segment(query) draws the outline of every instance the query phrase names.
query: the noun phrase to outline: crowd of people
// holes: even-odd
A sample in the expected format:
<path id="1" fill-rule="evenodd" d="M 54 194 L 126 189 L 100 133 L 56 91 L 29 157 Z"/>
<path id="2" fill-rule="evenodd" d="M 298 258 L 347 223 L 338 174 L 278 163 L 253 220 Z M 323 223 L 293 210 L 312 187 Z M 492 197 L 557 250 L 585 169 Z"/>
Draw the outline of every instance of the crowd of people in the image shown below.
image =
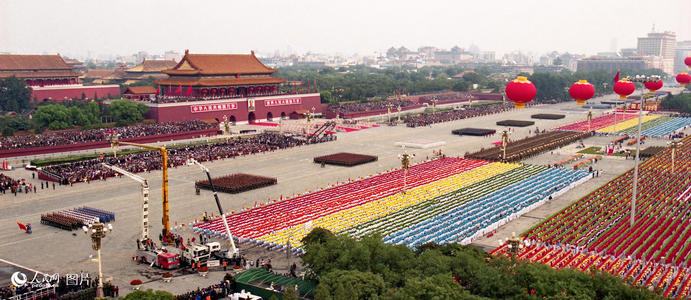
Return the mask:
<path id="1" fill-rule="evenodd" d="M 408 99 L 400 99 L 402 100 L 380 101 L 357 103 L 351 103 L 334 105 L 329 107 L 332 111 L 339 113 L 346 113 L 368 111 L 386 109 L 391 105 L 391 110 L 392 112 L 396 111 L 399 106 L 402 108 L 419 104 Z"/>
<path id="2" fill-rule="evenodd" d="M 271 151 L 299 146 L 306 144 L 305 140 L 277 133 L 264 133 L 254 136 L 229 140 L 223 142 L 198 145 L 191 145 L 178 148 L 171 148 L 167 149 L 168 157 L 168 167 L 175 167 L 185 165 L 188 158 L 193 158 L 200 162 L 228 158 L 255 153 Z M 70 184 L 78 182 L 87 182 L 97 180 L 104 180 L 108 177 L 114 176 L 116 172 L 101 165 L 101 163 L 118 166 L 134 173 L 156 170 L 161 168 L 161 155 L 156 151 L 146 151 L 111 157 L 98 158 L 69 163 L 44 167 L 43 171 L 61 178 L 64 184 Z"/>
<path id="3" fill-rule="evenodd" d="M 413 127 L 426 126 L 437 123 L 446 122 L 463 119 L 487 115 L 494 114 L 510 110 L 513 108 L 513 104 L 493 104 L 491 105 L 485 105 L 473 106 L 460 110 L 443 111 L 441 112 L 426 114 L 421 114 L 407 117 L 403 122 L 409 127 Z"/>
<path id="4" fill-rule="evenodd" d="M 226 298 L 232 293 L 234 289 L 235 281 L 230 274 L 226 273 L 226 274 L 220 283 L 204 288 L 198 288 L 197 290 L 193 291 L 183 294 L 175 296 L 176 300 L 203 300 L 208 299 L 213 300 Z"/>
<path id="5" fill-rule="evenodd" d="M 66 145 L 70 144 L 96 142 L 107 140 L 110 134 L 115 134 L 119 135 L 121 139 L 149 136 L 191 131 L 215 128 L 216 125 L 207 123 L 197 120 L 190 120 L 186 121 L 147 124 L 139 124 L 130 126 L 111 128 L 90 129 L 86 130 L 75 129 L 30 135 L 23 135 L 0 137 L 0 150 L 5 150 L 23 148 L 55 146 Z"/>
<path id="6" fill-rule="evenodd" d="M 465 100 L 472 99 L 472 98 L 471 94 L 467 93 L 461 93 L 457 92 L 455 93 L 451 93 L 441 94 L 430 96 L 421 96 L 420 99 L 421 102 L 427 102 L 431 101 L 435 99 L 439 101 L 452 100 L 460 99 Z"/>
<path id="7" fill-rule="evenodd" d="M 29 183 L 24 180 L 19 179 L 15 179 L 0 173 L 0 194 L 12 193 L 12 194 L 23 193 L 37 192 L 37 187 Z"/>
<path id="8" fill-rule="evenodd" d="M 16 296 L 23 296 L 19 299 L 32 299 L 36 300 L 51 299 L 65 299 L 69 300 L 76 299 L 84 299 L 93 298 L 95 292 L 92 288 L 96 287 L 98 280 L 98 276 L 90 279 L 87 273 L 80 272 L 75 274 L 70 274 L 70 278 L 66 275 L 61 276 L 57 274 L 52 275 L 39 275 L 31 281 L 35 280 L 41 285 L 27 284 L 20 287 L 12 285 L 5 287 L 0 287 L 0 299 L 9 299 Z M 117 298 L 119 294 L 119 287 L 113 285 L 109 282 L 104 282 L 103 289 L 105 296 Z"/>

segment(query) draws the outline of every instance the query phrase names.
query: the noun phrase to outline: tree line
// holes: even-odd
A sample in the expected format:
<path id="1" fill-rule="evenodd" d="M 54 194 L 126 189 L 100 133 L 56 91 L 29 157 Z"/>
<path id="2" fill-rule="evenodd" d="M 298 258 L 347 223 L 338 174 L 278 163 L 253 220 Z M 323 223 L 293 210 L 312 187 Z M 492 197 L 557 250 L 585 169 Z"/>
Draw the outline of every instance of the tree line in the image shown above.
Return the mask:
<path id="1" fill-rule="evenodd" d="M 501 83 L 489 77 L 490 73 L 488 69 L 480 68 L 476 69 L 474 73 L 467 73 L 461 78 L 455 79 L 451 77 L 462 72 L 464 68 L 458 67 L 429 67 L 418 69 L 395 67 L 380 69 L 363 66 L 357 66 L 346 69 L 342 68 L 336 69 L 329 67 L 317 68 L 311 67 L 287 67 L 279 68 L 276 76 L 292 81 L 301 81 L 305 83 L 309 81 L 311 85 L 316 81 L 324 103 L 336 103 L 344 101 L 365 101 L 375 98 L 384 98 L 391 95 L 396 91 L 404 91 L 408 94 L 415 94 L 448 90 L 459 91 L 467 91 L 472 88 L 472 84 L 478 84 L 478 88 L 489 89 L 499 91 L 502 87 Z"/>
<path id="2" fill-rule="evenodd" d="M 616 277 L 593 270 L 589 272 L 580 272 L 572 270 L 556 270 L 542 264 L 521 262 L 501 257 L 492 257 L 477 248 L 455 244 L 440 245 L 431 243 L 422 245 L 414 250 L 401 245 L 387 245 L 377 236 L 367 236 L 360 240 L 333 234 L 324 229 L 316 228 L 303 239 L 306 251 L 302 258 L 307 270 L 307 276 L 319 283 L 315 291 L 315 299 L 546 299 L 660 299 L 659 295 L 644 288 L 632 286 Z"/>
<path id="3" fill-rule="evenodd" d="M 405 91 L 409 94 L 417 94 L 449 90 L 462 92 L 471 90 L 476 83 L 478 89 L 488 89 L 494 92 L 503 92 L 507 82 L 496 75 L 498 70 L 491 69 L 487 67 L 478 67 L 458 78 L 451 77 L 466 70 L 462 67 L 426 67 L 418 69 L 402 67 L 393 67 L 380 69 L 364 66 L 359 66 L 335 69 L 331 67 L 280 67 L 275 76 L 292 81 L 300 81 L 305 83 L 309 81 L 312 85 L 316 81 L 323 103 L 336 103 L 346 101 L 364 101 L 379 100 L 388 96 L 399 90 Z M 615 74 L 607 71 L 573 72 L 565 69 L 560 72 L 536 72 L 532 74 L 522 73 L 517 75 L 525 76 L 534 83 L 537 89 L 536 101 L 567 101 L 572 100 L 568 92 L 569 87 L 575 82 L 582 79 L 588 80 L 596 88 L 596 95 L 611 93 Z M 620 77 L 637 74 L 664 75 L 661 70 L 651 69 L 650 70 L 634 71 L 625 70 L 621 71 Z"/>
<path id="4" fill-rule="evenodd" d="M 23 131 L 32 130 L 37 134 L 47 129 L 52 130 L 56 130 L 72 128 L 78 126 L 84 129 L 108 126 L 124 126 L 131 125 L 139 121 L 143 120 L 148 108 L 146 105 L 129 100 L 115 100 L 108 105 L 101 102 L 89 101 L 91 102 L 71 101 L 59 103 L 42 104 L 37 107 L 30 118 L 26 115 L 21 115 L 0 117 L 0 129 L 5 137 L 13 135 L 15 131 Z"/>
<path id="5" fill-rule="evenodd" d="M 691 114 L 691 93 L 684 93 L 677 95 L 669 95 L 667 99 L 663 100 L 660 104 L 663 108 L 668 109 L 676 110 L 682 113 Z"/>

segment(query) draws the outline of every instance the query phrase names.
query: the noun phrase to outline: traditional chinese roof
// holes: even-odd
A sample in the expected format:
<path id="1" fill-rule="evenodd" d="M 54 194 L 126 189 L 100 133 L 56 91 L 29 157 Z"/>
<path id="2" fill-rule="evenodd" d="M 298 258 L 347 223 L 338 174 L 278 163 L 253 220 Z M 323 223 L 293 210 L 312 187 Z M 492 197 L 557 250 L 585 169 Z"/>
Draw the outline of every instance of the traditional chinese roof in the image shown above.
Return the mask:
<path id="1" fill-rule="evenodd" d="M 75 68 L 70 66 L 58 55 L 26 55 L 4 54 L 0 54 L 0 71 L 29 71 L 52 70 L 59 70 L 70 71 Z"/>
<path id="2" fill-rule="evenodd" d="M 245 54 L 191 54 L 185 50 L 185 55 L 177 65 L 171 69 L 162 72 L 171 75 L 230 75 L 253 74 L 270 74 L 277 71 L 267 67 L 256 58 L 253 51 L 249 55 Z"/>
<path id="3" fill-rule="evenodd" d="M 148 60 L 144 59 L 141 63 L 133 67 L 126 70 L 126 72 L 138 73 L 145 72 L 143 73 L 161 72 L 175 67 L 178 63 L 173 60 Z"/>
<path id="4" fill-rule="evenodd" d="M 124 72 L 120 69 L 89 69 L 82 77 L 84 78 L 103 79 L 109 80 L 120 79 L 124 76 Z"/>
<path id="5" fill-rule="evenodd" d="M 137 95 L 144 94 L 155 94 L 156 92 L 156 88 L 152 86 L 129 86 L 123 94 L 133 94 Z"/>
<path id="6" fill-rule="evenodd" d="M 169 78 L 155 81 L 154 83 L 159 85 L 188 86 L 219 86 L 242 85 L 272 84 L 277 84 L 285 81 L 284 79 L 272 77 L 244 77 L 236 78 L 232 77 L 220 78 L 203 78 L 191 77 L 189 78 L 179 77 Z"/>
<path id="7" fill-rule="evenodd" d="M 79 75 L 70 71 L 63 71 L 49 72 L 40 71 L 38 72 L 0 72 L 0 78 L 8 78 L 14 76 L 18 78 L 45 78 L 66 77 L 76 77 Z"/>

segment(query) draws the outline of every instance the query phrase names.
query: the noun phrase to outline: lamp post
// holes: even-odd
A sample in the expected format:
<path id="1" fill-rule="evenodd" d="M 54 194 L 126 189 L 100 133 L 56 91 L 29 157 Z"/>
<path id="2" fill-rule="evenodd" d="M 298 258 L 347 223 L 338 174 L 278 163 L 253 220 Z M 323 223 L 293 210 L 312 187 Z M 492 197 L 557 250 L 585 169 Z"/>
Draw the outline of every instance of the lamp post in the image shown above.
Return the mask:
<path id="1" fill-rule="evenodd" d="M 391 122 L 390 117 L 391 111 L 391 107 L 392 109 L 393 105 L 392 103 L 388 103 L 387 106 L 387 124 L 390 124 Z"/>
<path id="2" fill-rule="evenodd" d="M 508 144 L 509 136 L 508 132 L 505 129 L 502 134 L 502 160 L 503 162 L 506 161 L 506 148 Z"/>
<path id="3" fill-rule="evenodd" d="M 587 115 L 588 127 L 588 132 L 591 132 L 591 126 L 592 116 L 592 112 L 591 110 L 592 106 L 589 106 L 589 110 Z"/>
<path id="4" fill-rule="evenodd" d="M 433 113 L 437 112 L 436 111 L 436 105 L 438 101 L 437 97 L 434 97 L 431 101 L 432 103 Z"/>
<path id="5" fill-rule="evenodd" d="M 407 190 L 407 177 L 408 169 L 410 165 L 411 159 L 415 155 L 408 154 L 405 150 L 405 146 L 403 146 L 404 152 L 404 153 L 398 155 L 398 157 L 401 161 L 401 163 L 404 175 L 404 180 L 403 193 L 405 194 Z"/>
<path id="6" fill-rule="evenodd" d="M 107 224 L 107 225 L 97 222 L 88 226 L 83 226 L 82 228 L 85 234 L 90 236 L 92 240 L 92 248 L 97 251 L 98 275 L 98 280 L 96 294 L 96 298 L 104 298 L 103 287 L 103 281 L 101 257 L 101 241 L 106 235 L 106 230 L 110 232 L 113 230 L 112 224 Z"/>
<path id="7" fill-rule="evenodd" d="M 397 106 L 398 116 L 398 123 L 402 122 L 401 121 L 401 106 L 399 105 Z"/>
<path id="8" fill-rule="evenodd" d="M 632 191 L 631 211 L 630 220 L 630 226 L 633 227 L 635 221 L 636 203 L 637 198 L 638 178 L 639 169 L 640 153 L 640 146 L 642 126 L 642 113 L 644 104 L 647 94 L 643 89 L 641 95 L 639 105 L 638 128 L 638 133 L 636 141 L 636 154 L 635 158 L 634 179 Z M 627 77 L 629 81 L 643 83 L 645 86 L 645 82 L 660 81 L 660 76 L 653 76 L 637 75 L 634 77 Z"/>
<path id="9" fill-rule="evenodd" d="M 514 262 L 517 258 L 518 252 L 524 248 L 530 246 L 530 242 L 527 240 L 523 240 L 516 236 L 515 232 L 512 232 L 512 237 L 511 237 L 506 240 L 507 248 L 508 248 L 510 253 L 511 253 L 511 257 Z M 503 246 L 504 242 L 500 239 L 498 242 L 499 246 Z"/>
<path id="10" fill-rule="evenodd" d="M 683 143 L 679 141 L 675 140 L 674 140 L 669 143 L 670 144 L 671 152 L 671 161 L 672 163 L 671 168 L 672 174 L 676 173 L 675 172 L 675 152 L 679 145 L 683 145 Z"/>

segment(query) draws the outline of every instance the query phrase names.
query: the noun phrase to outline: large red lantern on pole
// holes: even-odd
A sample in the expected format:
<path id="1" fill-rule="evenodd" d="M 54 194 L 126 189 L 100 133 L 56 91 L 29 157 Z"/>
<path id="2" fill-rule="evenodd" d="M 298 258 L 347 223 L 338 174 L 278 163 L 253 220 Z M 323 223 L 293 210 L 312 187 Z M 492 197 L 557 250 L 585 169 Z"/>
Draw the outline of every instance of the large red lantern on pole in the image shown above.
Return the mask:
<path id="1" fill-rule="evenodd" d="M 685 58 L 684 62 L 687 66 L 687 67 L 691 68 L 691 56 L 689 56 Z"/>
<path id="2" fill-rule="evenodd" d="M 676 76 L 676 81 L 682 86 L 686 86 L 690 81 L 691 83 L 691 75 L 690 75 L 686 72 L 682 72 Z"/>
<path id="3" fill-rule="evenodd" d="M 651 93 L 654 93 L 661 88 L 662 88 L 663 84 L 663 80 L 659 79 L 655 81 L 645 81 L 644 84 L 647 89 L 649 89 L 650 94 Z"/>
<path id="4" fill-rule="evenodd" d="M 586 101 L 594 96 L 595 90 L 594 86 L 586 80 L 580 80 L 572 85 L 569 90 L 570 95 L 576 100 L 578 105 L 585 105 Z"/>
<path id="5" fill-rule="evenodd" d="M 524 108 L 525 104 L 531 101 L 535 97 L 536 93 L 536 89 L 533 83 L 529 81 L 526 77 L 518 76 L 516 79 L 508 83 L 505 89 L 506 95 L 509 99 L 515 103 L 515 108 L 520 109 Z"/>
<path id="6" fill-rule="evenodd" d="M 615 83 L 613 87 L 614 91 L 619 95 L 621 100 L 623 100 L 627 98 L 627 96 L 633 93 L 635 89 L 635 84 L 627 79 L 623 78 Z"/>

